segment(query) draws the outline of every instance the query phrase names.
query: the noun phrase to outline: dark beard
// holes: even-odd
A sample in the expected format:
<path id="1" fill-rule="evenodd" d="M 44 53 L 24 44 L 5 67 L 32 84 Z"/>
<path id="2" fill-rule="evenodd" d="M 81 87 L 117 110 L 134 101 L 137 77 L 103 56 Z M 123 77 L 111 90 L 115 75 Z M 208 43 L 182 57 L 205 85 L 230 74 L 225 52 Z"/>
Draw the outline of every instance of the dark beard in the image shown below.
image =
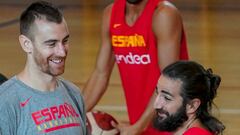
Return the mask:
<path id="1" fill-rule="evenodd" d="M 154 118 L 153 121 L 153 127 L 160 131 L 166 131 L 171 132 L 176 131 L 178 127 L 182 126 L 182 125 L 188 118 L 188 116 L 186 114 L 186 105 L 182 105 L 177 111 L 175 114 L 169 115 L 169 113 L 161 109 L 156 109 L 156 113 Z M 159 113 L 163 113 L 166 114 L 167 117 L 165 119 L 161 117 L 158 114 L 157 116 L 158 111 Z"/>

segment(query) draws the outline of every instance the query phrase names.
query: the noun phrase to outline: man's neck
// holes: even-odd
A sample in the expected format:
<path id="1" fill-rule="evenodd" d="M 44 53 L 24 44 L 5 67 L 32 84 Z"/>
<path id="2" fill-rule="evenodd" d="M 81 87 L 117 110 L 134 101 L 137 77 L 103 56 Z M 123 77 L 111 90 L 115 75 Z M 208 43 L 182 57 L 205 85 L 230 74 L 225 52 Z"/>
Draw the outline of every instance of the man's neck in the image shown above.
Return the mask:
<path id="1" fill-rule="evenodd" d="M 189 129 L 189 128 L 194 127 L 198 125 L 197 123 L 199 123 L 199 120 L 194 117 L 191 117 L 193 118 L 189 118 L 186 122 L 184 122 L 182 126 L 177 129 L 173 134 L 174 135 L 181 135 Z"/>
<path id="2" fill-rule="evenodd" d="M 127 2 L 126 3 L 125 15 L 126 23 L 131 26 L 133 25 L 138 18 L 142 13 L 148 1 L 149 0 L 144 0 L 139 3 L 137 4 L 131 4 Z"/>
<path id="3" fill-rule="evenodd" d="M 56 77 L 54 77 L 50 75 L 42 73 L 37 73 L 31 70 L 28 70 L 26 67 L 24 70 L 17 75 L 17 78 L 30 87 L 40 91 L 52 91 L 56 89 L 57 85 L 57 81 Z"/>

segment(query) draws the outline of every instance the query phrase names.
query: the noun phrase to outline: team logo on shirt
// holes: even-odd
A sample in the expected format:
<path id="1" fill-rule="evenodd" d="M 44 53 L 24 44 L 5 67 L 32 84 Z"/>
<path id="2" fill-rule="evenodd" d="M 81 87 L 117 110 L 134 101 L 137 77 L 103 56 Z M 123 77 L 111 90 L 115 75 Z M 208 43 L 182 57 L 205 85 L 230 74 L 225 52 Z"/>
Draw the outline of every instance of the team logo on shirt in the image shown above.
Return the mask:
<path id="1" fill-rule="evenodd" d="M 65 128 L 80 126 L 79 118 L 79 114 L 77 114 L 75 110 L 71 104 L 65 103 L 58 106 L 54 106 L 47 108 L 42 109 L 38 111 L 32 113 L 32 118 L 34 122 L 37 127 L 38 131 L 45 133 L 51 132 L 57 130 L 59 130 Z"/>
<path id="2" fill-rule="evenodd" d="M 127 48 L 131 47 L 134 48 L 136 47 L 141 48 L 146 47 L 146 43 L 144 38 L 143 35 L 135 34 L 131 35 L 127 35 L 129 36 L 123 35 L 112 35 L 112 46 L 118 48 L 123 48 L 123 47 Z M 122 54 L 117 54 L 115 55 L 115 59 L 118 64 L 122 62 L 124 62 L 126 64 L 141 64 L 145 65 L 151 63 L 150 55 L 148 54 L 135 54 L 131 52 L 128 52 L 130 53 L 124 55 Z"/>
<path id="3" fill-rule="evenodd" d="M 121 26 L 121 24 L 117 24 L 119 23 L 115 24 L 114 23 L 113 28 L 117 28 Z"/>
<path id="4" fill-rule="evenodd" d="M 26 106 L 27 102 L 28 103 L 32 96 L 30 97 L 24 101 L 22 102 L 20 102 L 20 106 L 22 107 Z"/>
<path id="5" fill-rule="evenodd" d="M 130 36 L 122 35 L 112 35 L 112 46 L 115 47 L 146 47 L 146 43 L 143 36 L 141 35 L 135 34 L 133 35 L 128 35 Z"/>

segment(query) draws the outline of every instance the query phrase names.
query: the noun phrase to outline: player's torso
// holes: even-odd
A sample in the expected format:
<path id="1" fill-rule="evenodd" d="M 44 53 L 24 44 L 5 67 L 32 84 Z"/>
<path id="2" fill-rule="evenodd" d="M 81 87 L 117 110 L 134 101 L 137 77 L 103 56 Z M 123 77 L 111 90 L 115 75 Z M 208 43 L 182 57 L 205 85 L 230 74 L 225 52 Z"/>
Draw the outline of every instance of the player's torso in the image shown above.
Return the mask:
<path id="1" fill-rule="evenodd" d="M 152 31 L 152 17 L 154 10 L 156 6 L 153 6 L 150 2 L 146 4 L 146 9 L 144 9 L 142 13 L 135 22 L 133 26 L 129 26 L 126 22 L 124 13 L 125 13 L 125 4 L 124 0 L 117 0 L 115 4 L 112 8 L 112 12 L 110 24 L 110 35 L 112 46 L 115 56 L 116 63 L 118 64 L 120 71 L 124 70 L 124 72 L 129 71 L 140 74 L 148 71 L 151 65 L 155 65 L 158 63 L 157 54 L 157 49 L 156 40 L 154 35 Z M 157 67 L 155 68 L 158 70 L 160 69 Z M 155 1 L 157 0 L 152 0 Z"/>
<path id="2" fill-rule="evenodd" d="M 31 88 L 20 82 L 18 82 L 17 87 L 18 89 L 16 94 L 18 98 L 15 103 L 20 108 L 14 108 L 16 113 L 15 117 L 16 117 L 17 126 L 16 133 L 19 135 L 45 135 L 43 134 L 50 135 L 57 135 L 76 134 L 83 135 L 82 129 L 85 127 L 82 122 L 82 119 L 76 106 L 66 90 L 61 86 L 57 88 L 54 92 L 40 92 Z"/>
<path id="3" fill-rule="evenodd" d="M 129 113 L 133 112 L 137 112 L 140 114 L 135 114 L 136 118 L 141 114 L 150 98 L 157 82 L 157 78 L 159 77 L 160 71 L 158 64 L 157 50 L 156 39 L 152 30 L 152 16 L 156 5 L 153 5 L 153 3 L 147 3 L 146 7 L 142 13 L 139 17 L 135 22 L 133 26 L 129 26 L 125 21 L 125 14 L 124 16 L 125 8 L 125 3 L 121 0 L 117 0 L 115 4 L 112 8 L 112 12 L 110 24 L 110 33 L 112 45 L 113 50 L 115 55 L 115 59 L 119 69 L 127 101 Z"/>

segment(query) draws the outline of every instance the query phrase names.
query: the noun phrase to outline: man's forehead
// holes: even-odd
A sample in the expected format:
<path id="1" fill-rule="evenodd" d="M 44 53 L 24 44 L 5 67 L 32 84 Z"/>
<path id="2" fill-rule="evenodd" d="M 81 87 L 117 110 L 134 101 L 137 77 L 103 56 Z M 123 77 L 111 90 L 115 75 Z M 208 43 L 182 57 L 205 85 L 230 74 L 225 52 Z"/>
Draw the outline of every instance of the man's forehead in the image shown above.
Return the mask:
<path id="1" fill-rule="evenodd" d="M 165 94 L 172 95 L 180 94 L 181 87 L 182 85 L 182 81 L 179 79 L 173 79 L 169 77 L 162 75 L 161 75 L 160 79 L 158 81 L 158 87 L 163 90 Z"/>
<path id="2" fill-rule="evenodd" d="M 45 33 L 46 35 L 52 32 L 53 33 L 55 33 L 64 34 L 61 32 L 66 31 L 67 35 L 69 33 L 68 30 L 68 28 L 66 22 L 64 20 L 60 23 L 58 23 L 50 21 L 43 19 L 37 19 L 31 27 L 31 30 L 29 30 L 35 33 L 37 32 L 38 33 Z"/>

